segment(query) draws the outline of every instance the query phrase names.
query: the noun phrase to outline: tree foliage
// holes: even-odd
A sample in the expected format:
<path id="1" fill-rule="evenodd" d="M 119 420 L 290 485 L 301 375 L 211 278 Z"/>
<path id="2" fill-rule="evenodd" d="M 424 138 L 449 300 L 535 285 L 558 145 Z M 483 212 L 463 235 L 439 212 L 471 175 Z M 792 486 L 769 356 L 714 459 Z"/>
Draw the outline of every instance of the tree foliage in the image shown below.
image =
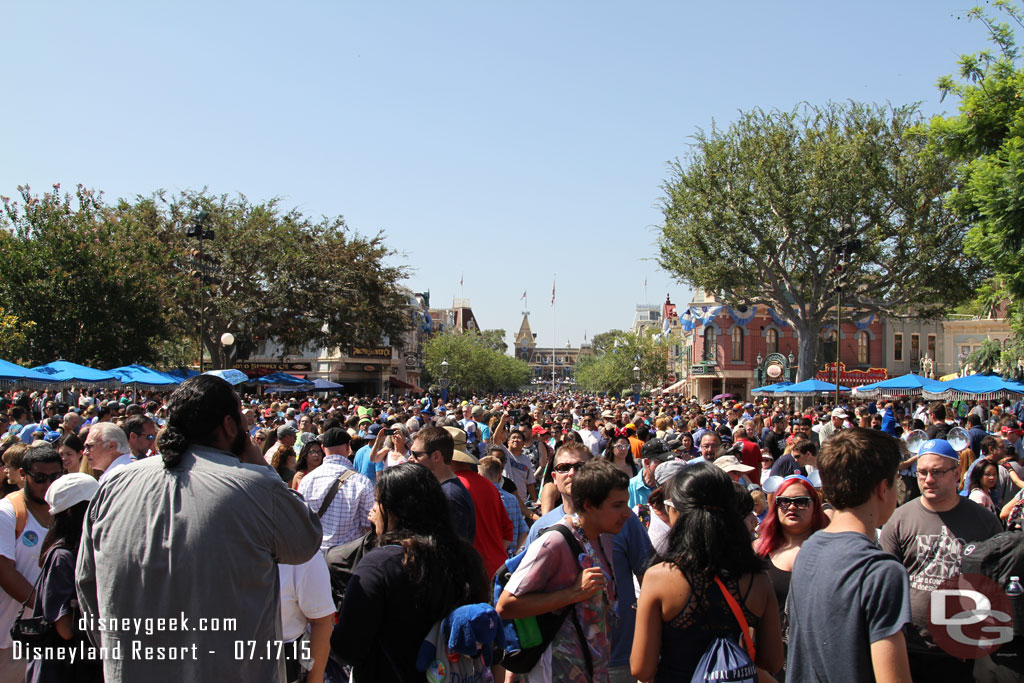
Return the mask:
<path id="1" fill-rule="evenodd" d="M 147 254 L 153 240 L 136 225 L 122 220 L 103 200 L 101 194 L 78 186 L 74 193 L 63 192 L 56 184 L 51 192 L 35 196 L 28 186 L 18 188 L 20 200 L 4 197 L 0 227 L 0 305 L 21 320 L 35 325 L 22 349 L 22 357 L 30 366 L 60 359 L 108 367 L 155 359 L 154 344 L 170 333 L 169 321 L 165 315 L 167 300 L 158 275 L 152 272 Z"/>
<path id="2" fill-rule="evenodd" d="M 640 366 L 640 385 L 647 387 L 660 387 L 667 372 L 668 341 L 657 339 L 648 331 L 635 334 L 614 330 L 594 337 L 595 354 L 581 356 L 574 369 L 574 376 L 578 386 L 585 391 L 617 393 L 630 391 L 635 381 L 633 367 Z M 595 346 L 601 341 L 600 352 Z"/>
<path id="3" fill-rule="evenodd" d="M 35 363 L 60 358 L 104 367 L 163 359 L 168 366 L 198 359 L 197 337 L 202 316 L 204 346 L 215 367 L 223 367 L 226 359 L 220 338 L 227 331 L 236 338 L 232 359 L 247 359 L 265 340 L 285 354 L 311 349 L 380 345 L 386 337 L 396 343 L 409 325 L 408 298 L 398 286 L 406 271 L 384 263 L 393 254 L 381 233 L 369 238 L 349 231 L 341 217 L 310 219 L 296 210 L 282 210 L 279 200 L 255 203 L 246 198 L 187 191 L 171 198 L 163 192 L 107 206 L 99 193 L 79 187 L 74 197 L 58 189 L 38 197 L 22 187 L 20 201 L 5 199 L 0 235 L 0 305 L 36 326 L 25 353 Z M 208 273 L 206 281 L 194 277 L 199 242 L 185 233 L 202 213 L 206 216 L 204 229 L 213 231 L 213 238 L 201 241 Z"/>
<path id="4" fill-rule="evenodd" d="M 283 210 L 278 199 L 254 204 L 242 195 L 235 197 L 188 191 L 169 199 L 162 191 L 130 204 L 122 203 L 121 211 L 160 236 L 167 248 L 163 265 L 175 276 L 173 285 L 186 333 L 196 334 L 202 313 L 204 328 L 203 343 L 216 368 L 224 364 L 220 337 L 230 331 L 236 340 L 233 358 L 246 358 L 263 342 L 271 339 L 284 355 L 307 348 L 348 348 L 359 345 L 380 345 L 385 337 L 396 343 L 410 323 L 406 297 L 398 286 L 406 270 L 383 263 L 394 252 L 385 245 L 383 233 L 368 238 L 350 231 L 340 216 L 313 221 L 296 210 Z M 192 253 L 199 241 L 186 236 L 186 227 L 205 211 L 207 215 L 204 228 L 214 231 L 213 239 L 202 241 L 203 254 L 215 260 L 218 282 L 204 284 L 188 274 L 194 269 Z"/>
<path id="5" fill-rule="evenodd" d="M 425 373 L 428 379 L 435 382 L 442 376 L 441 365 L 444 360 L 448 362 L 447 376 L 451 382 L 452 389 L 462 394 L 475 394 L 518 390 L 529 384 L 531 376 L 530 368 L 526 362 L 506 355 L 493 347 L 492 335 L 483 335 L 476 331 L 446 332 L 434 335 L 423 346 Z"/>
<path id="6" fill-rule="evenodd" d="M 988 289 L 1005 289 L 1013 299 L 1015 308 L 1020 311 L 1024 293 L 1024 123 L 1024 66 L 1014 30 L 1024 26 L 1024 10 L 1016 3 L 998 1 L 991 4 L 1006 20 L 984 8 L 976 7 L 968 13 L 969 20 L 982 22 L 986 26 L 993 49 L 961 56 L 959 63 L 959 80 L 950 75 L 939 78 L 938 85 L 944 97 L 951 94 L 959 98 L 958 115 L 932 118 L 928 128 L 929 140 L 935 149 L 961 162 L 955 175 L 956 187 L 949 195 L 947 205 L 964 221 L 971 225 L 964 248 L 994 274 Z M 1018 335 L 1024 332 L 1017 314 L 1015 329 Z"/>
<path id="7" fill-rule="evenodd" d="M 4 308 L 0 306 L 0 358 L 14 362 L 22 361 L 26 356 L 29 341 L 36 326 L 33 321 L 23 321 L 18 316 L 8 313 Z"/>
<path id="8" fill-rule="evenodd" d="M 877 314 L 931 316 L 971 292 L 975 270 L 960 248 L 967 228 L 943 206 L 943 197 L 951 188 L 952 161 L 940 154 L 926 153 L 926 140 L 910 132 L 920 120 L 916 107 L 885 107 L 851 102 L 817 107 L 806 105 L 790 112 L 754 110 L 743 114 L 725 130 L 698 131 L 687 157 L 673 161 L 662 204 L 664 223 L 659 234 L 659 264 L 681 281 L 714 294 L 721 302 L 739 306 L 766 305 L 794 327 L 799 341 L 799 379 L 811 377 L 819 365 L 820 329 L 835 313 L 837 284 L 842 287 L 843 316 Z"/>

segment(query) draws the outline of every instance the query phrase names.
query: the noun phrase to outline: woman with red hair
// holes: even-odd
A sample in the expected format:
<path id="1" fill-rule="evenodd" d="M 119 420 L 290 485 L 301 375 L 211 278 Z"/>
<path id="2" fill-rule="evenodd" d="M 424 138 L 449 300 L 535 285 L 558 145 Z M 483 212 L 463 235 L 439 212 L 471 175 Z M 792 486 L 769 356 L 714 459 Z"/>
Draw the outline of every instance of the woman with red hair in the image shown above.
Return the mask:
<path id="1" fill-rule="evenodd" d="M 815 532 L 827 526 L 829 521 L 824 512 L 821 499 L 811 482 L 801 474 L 787 476 L 774 492 L 769 510 L 759 527 L 759 534 L 754 546 L 755 553 L 768 560 L 767 571 L 777 597 L 784 643 L 788 640 L 788 620 L 786 616 L 786 604 L 794 562 L 803 542 Z"/>

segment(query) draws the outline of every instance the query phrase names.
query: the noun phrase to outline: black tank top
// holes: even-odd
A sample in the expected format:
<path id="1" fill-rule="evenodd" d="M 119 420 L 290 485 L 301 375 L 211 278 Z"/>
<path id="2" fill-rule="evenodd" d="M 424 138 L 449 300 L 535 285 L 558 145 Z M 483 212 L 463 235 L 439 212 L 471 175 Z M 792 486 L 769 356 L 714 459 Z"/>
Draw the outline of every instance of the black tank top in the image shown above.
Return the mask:
<path id="1" fill-rule="evenodd" d="M 686 575 L 691 587 L 689 599 L 678 615 L 663 624 L 660 662 L 654 679 L 655 683 L 672 683 L 691 680 L 698 663 L 708 647 L 716 638 L 726 637 L 740 643 L 741 628 L 717 585 L 712 577 L 697 577 Z M 737 581 L 723 580 L 728 590 L 737 600 L 750 626 L 756 628 L 760 620 L 745 607 L 747 595 L 741 595 Z"/>

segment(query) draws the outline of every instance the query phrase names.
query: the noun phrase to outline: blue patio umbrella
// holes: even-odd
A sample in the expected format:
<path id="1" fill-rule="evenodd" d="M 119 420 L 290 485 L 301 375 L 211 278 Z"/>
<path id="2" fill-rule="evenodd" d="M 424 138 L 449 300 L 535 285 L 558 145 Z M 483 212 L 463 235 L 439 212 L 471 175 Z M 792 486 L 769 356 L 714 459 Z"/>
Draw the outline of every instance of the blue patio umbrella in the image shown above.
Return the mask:
<path id="1" fill-rule="evenodd" d="M 165 373 L 154 370 L 138 364 L 134 364 L 109 370 L 125 385 L 132 385 L 138 388 L 155 389 L 170 388 L 179 384 L 182 380 Z"/>
<path id="2" fill-rule="evenodd" d="M 42 384 L 55 382 L 49 375 L 37 372 L 7 361 L 0 360 L 0 380 L 5 382 L 10 381 L 38 383 Z"/>
<path id="3" fill-rule="evenodd" d="M 293 386 L 297 387 L 314 384 L 310 381 L 296 376 L 281 372 L 275 372 L 256 379 L 257 383 L 269 385 Z"/>
<path id="4" fill-rule="evenodd" d="M 753 389 L 751 393 L 758 394 L 772 394 L 782 390 L 792 385 L 794 383 L 787 381 L 764 386 Z"/>
<path id="5" fill-rule="evenodd" d="M 202 374 L 215 376 L 223 379 L 233 385 L 237 385 L 243 383 L 251 381 L 245 373 L 236 369 L 224 369 L 220 370 L 214 370 L 208 371 Z"/>
<path id="6" fill-rule="evenodd" d="M 942 390 L 942 382 L 912 373 L 861 386 L 854 388 L 854 394 L 859 397 L 892 396 L 904 396 L 919 395 L 925 390 Z"/>
<path id="7" fill-rule="evenodd" d="M 198 371 L 187 368 L 180 368 L 168 371 L 164 373 L 176 379 L 180 382 L 200 374 Z"/>
<path id="8" fill-rule="evenodd" d="M 313 382 L 313 388 L 317 391 L 327 391 L 344 388 L 342 384 L 337 383 L 324 379 L 315 379 Z"/>
<path id="9" fill-rule="evenodd" d="M 774 393 L 777 395 L 796 396 L 794 395 L 811 395 L 832 393 L 836 391 L 836 384 L 816 379 L 808 379 L 778 390 Z M 849 392 L 850 388 L 840 385 L 839 392 Z"/>
<path id="10" fill-rule="evenodd" d="M 101 384 L 112 386 L 120 383 L 117 377 L 109 372 L 95 369 L 62 360 L 58 360 L 32 369 L 49 377 L 51 381 L 72 385 L 83 384 Z"/>
<path id="11" fill-rule="evenodd" d="M 945 382 L 937 382 L 937 386 L 923 390 L 924 397 L 928 399 L 953 400 L 987 400 L 1004 398 L 1024 393 L 1024 386 L 1016 382 L 1004 379 L 996 375 L 976 374 L 958 378 Z"/>

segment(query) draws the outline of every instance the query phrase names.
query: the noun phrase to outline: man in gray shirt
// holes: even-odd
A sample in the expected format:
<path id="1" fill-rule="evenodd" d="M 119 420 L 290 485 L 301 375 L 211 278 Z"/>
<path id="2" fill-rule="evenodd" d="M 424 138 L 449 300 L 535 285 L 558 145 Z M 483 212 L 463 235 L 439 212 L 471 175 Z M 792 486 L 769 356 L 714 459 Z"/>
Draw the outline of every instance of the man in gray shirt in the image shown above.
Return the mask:
<path id="1" fill-rule="evenodd" d="M 282 632 L 277 564 L 302 564 L 319 550 L 322 533 L 317 515 L 267 465 L 248 435 L 237 395 L 226 381 L 207 374 L 188 379 L 169 399 L 167 424 L 157 443 L 160 455 L 120 469 L 103 482 L 86 514 L 76 572 L 76 582 L 83 623 L 104 662 L 105 681 L 284 681 L 284 669 Z"/>

